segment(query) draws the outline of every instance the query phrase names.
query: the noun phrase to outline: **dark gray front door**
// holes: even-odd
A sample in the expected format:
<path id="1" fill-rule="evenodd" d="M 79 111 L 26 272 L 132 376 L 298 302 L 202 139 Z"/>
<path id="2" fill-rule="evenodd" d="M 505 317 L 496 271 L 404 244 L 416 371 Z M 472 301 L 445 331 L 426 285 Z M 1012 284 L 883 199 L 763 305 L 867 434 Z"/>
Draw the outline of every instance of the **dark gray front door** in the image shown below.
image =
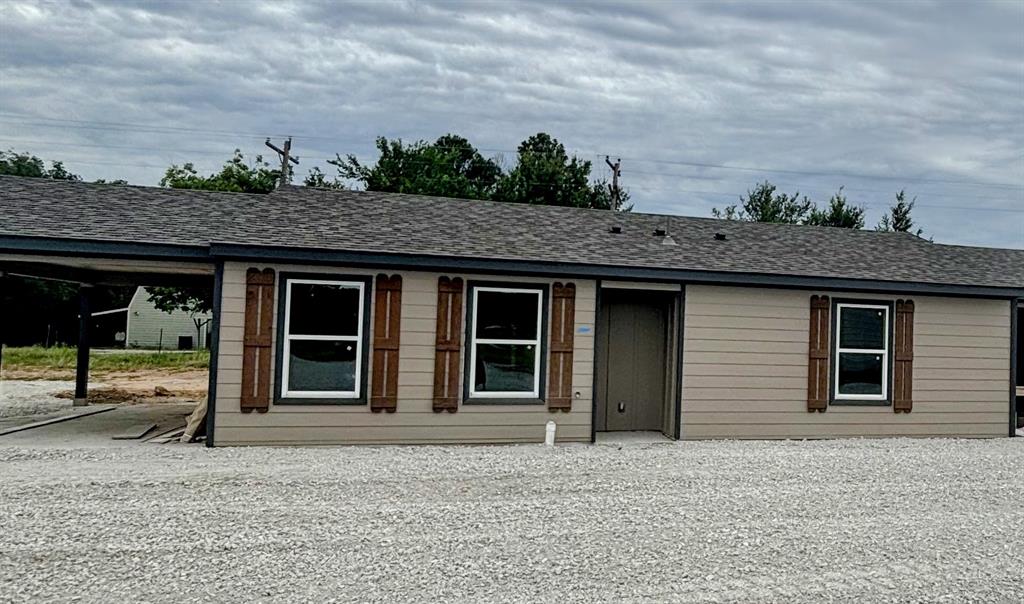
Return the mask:
<path id="1" fill-rule="evenodd" d="M 657 431 L 662 429 L 666 373 L 666 342 L 668 307 L 663 297 L 646 295 L 641 292 L 612 292 L 603 296 L 602 306 L 603 332 L 607 338 L 604 343 L 604 359 L 599 368 L 604 400 L 599 402 L 598 430 L 610 431 Z"/>

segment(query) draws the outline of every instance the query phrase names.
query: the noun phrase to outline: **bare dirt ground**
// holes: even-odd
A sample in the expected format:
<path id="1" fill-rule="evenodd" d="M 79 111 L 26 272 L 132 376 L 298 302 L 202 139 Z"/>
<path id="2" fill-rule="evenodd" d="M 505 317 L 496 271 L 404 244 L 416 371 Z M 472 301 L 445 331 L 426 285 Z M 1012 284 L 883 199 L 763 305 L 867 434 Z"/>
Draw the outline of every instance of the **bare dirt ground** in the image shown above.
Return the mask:
<path id="1" fill-rule="evenodd" d="M 90 403 L 127 403 L 194 402 L 206 395 L 208 384 L 208 372 L 204 370 L 177 370 L 140 369 L 131 371 L 109 372 L 93 372 L 89 378 L 94 387 L 90 388 L 89 399 Z M 3 381 L 13 388 L 10 383 L 39 381 L 54 382 L 67 382 L 69 386 L 51 394 L 58 398 L 73 399 L 73 371 L 34 370 L 4 370 Z M 26 387 L 26 396 L 36 393 Z"/>
<path id="2" fill-rule="evenodd" d="M 90 404 L 146 405 L 193 405 L 207 395 L 207 370 L 138 369 L 130 371 L 92 372 L 88 400 Z M 0 429 L 25 424 L 73 412 L 74 375 L 63 371 L 41 370 L 5 370 L 0 379 Z"/>

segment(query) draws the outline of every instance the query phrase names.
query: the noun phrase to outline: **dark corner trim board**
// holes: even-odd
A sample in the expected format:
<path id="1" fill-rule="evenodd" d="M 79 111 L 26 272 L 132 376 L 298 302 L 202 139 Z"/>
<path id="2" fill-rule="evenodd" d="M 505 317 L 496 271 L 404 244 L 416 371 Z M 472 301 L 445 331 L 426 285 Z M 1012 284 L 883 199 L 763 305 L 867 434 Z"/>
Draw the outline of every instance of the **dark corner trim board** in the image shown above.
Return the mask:
<path id="1" fill-rule="evenodd" d="M 277 309 L 276 307 L 275 357 L 274 366 L 273 405 L 344 406 L 367 406 L 369 389 L 368 378 L 372 338 L 371 329 L 372 325 L 371 320 L 372 301 L 374 296 L 372 276 L 329 273 L 313 273 L 281 272 L 278 276 Z M 361 349 L 360 387 L 357 398 L 318 398 L 282 397 L 282 370 L 284 361 L 283 354 L 285 311 L 288 282 L 295 279 L 328 280 L 362 282 L 364 286 Z"/>
<path id="2" fill-rule="evenodd" d="M 1010 305 L 1010 377 L 1009 400 L 1009 437 L 1016 436 L 1017 422 L 1017 387 L 1021 384 L 1017 384 L 1017 379 L 1021 352 L 1018 348 L 1020 340 L 1019 332 L 1022 328 L 1019 320 L 1021 305 L 1021 300 L 1011 300 Z"/>
<path id="3" fill-rule="evenodd" d="M 681 282 L 697 284 L 756 286 L 881 293 L 946 295 L 960 297 L 977 297 L 1007 299 L 1024 296 L 1024 288 L 1009 288 L 868 280 L 844 278 L 758 274 L 733 272 L 594 265 L 547 261 L 526 261 L 497 259 L 416 255 L 378 252 L 327 250 L 214 243 L 209 247 L 212 256 L 238 260 L 257 259 L 265 261 L 344 265 L 372 268 L 385 267 L 392 269 L 477 272 L 483 274 L 532 276 L 619 279 L 625 280 Z"/>
<path id="4" fill-rule="evenodd" d="M 595 444 L 597 430 L 596 426 L 597 416 L 597 397 L 599 378 L 599 371 L 598 371 L 600 355 L 604 353 L 600 346 L 601 339 L 599 331 L 601 322 L 602 296 L 602 284 L 601 280 L 597 280 L 595 284 L 596 288 L 594 322 L 592 330 L 594 345 L 594 352 L 592 362 L 592 372 L 590 430 L 590 442 Z"/>
<path id="5" fill-rule="evenodd" d="M 463 382 L 462 403 L 468 405 L 542 405 L 546 403 L 547 389 L 547 371 L 549 348 L 549 322 L 550 284 L 546 283 L 507 281 L 478 281 L 470 280 L 466 282 L 465 295 Z M 541 320 L 539 373 L 539 397 L 497 397 L 493 398 L 485 397 L 470 398 L 470 386 L 471 364 L 473 357 L 473 336 L 474 290 L 479 287 L 497 287 L 501 288 L 541 290 Z"/>
<path id="6" fill-rule="evenodd" d="M 224 267 L 223 262 L 219 261 L 216 264 L 214 280 L 212 318 L 210 346 L 209 377 L 206 418 L 206 435 L 205 446 L 210 447 L 215 446 L 215 425 L 218 371 L 219 343 L 221 327 L 223 280 Z"/>
<path id="7" fill-rule="evenodd" d="M 682 404 L 684 369 L 685 321 L 685 307 L 686 291 L 684 286 L 677 294 L 677 302 L 678 307 L 676 315 L 677 328 L 676 357 L 676 386 L 674 394 L 675 400 L 674 437 L 677 441 L 682 439 Z"/>

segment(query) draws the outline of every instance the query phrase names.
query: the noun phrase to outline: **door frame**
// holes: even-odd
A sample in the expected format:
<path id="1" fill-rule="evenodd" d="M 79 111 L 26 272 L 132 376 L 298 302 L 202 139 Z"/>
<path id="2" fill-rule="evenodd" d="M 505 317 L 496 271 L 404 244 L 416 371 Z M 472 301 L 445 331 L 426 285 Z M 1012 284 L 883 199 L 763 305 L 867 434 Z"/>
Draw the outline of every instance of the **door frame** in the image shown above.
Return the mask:
<path id="1" fill-rule="evenodd" d="M 670 294 L 666 297 L 671 303 L 669 307 L 666 340 L 668 347 L 666 351 L 666 391 L 668 395 L 663 403 L 663 415 L 665 405 L 672 406 L 669 411 L 671 430 L 661 432 L 674 440 L 682 439 L 682 402 L 685 318 L 685 282 L 659 282 L 655 283 L 596 280 L 594 336 L 594 355 L 592 369 L 591 443 L 596 442 L 598 409 L 598 404 L 606 404 L 604 400 L 599 401 L 598 391 L 602 390 L 599 384 L 601 376 L 600 368 L 606 353 L 602 329 L 604 317 L 602 295 L 602 289 L 627 290 L 634 290 L 638 292 L 658 292 Z"/>

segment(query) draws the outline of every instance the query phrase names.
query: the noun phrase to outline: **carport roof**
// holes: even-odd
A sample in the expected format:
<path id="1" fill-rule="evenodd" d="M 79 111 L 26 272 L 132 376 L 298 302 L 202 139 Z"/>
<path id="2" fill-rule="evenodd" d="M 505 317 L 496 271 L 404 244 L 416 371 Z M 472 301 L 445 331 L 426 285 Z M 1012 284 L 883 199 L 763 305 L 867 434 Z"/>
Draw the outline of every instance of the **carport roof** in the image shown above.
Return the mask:
<path id="1" fill-rule="evenodd" d="M 642 276 L 723 277 L 732 282 L 777 277 L 959 287 L 996 288 L 1016 296 L 1024 293 L 1024 250 L 938 245 L 908 234 L 819 227 L 751 223 L 702 218 L 488 202 L 387 193 L 290 187 L 265 195 L 72 182 L 0 176 L 0 251 L 25 250 L 27 241 L 56 252 L 62 245 L 89 242 L 117 251 L 118 246 L 140 246 L 199 257 L 223 255 L 294 259 L 372 258 L 380 265 L 392 258 L 397 265 L 412 259 L 475 263 L 490 262 L 519 272 L 547 266 L 550 272 Z M 660 228 L 668 232 L 675 246 L 653 233 Z"/>

